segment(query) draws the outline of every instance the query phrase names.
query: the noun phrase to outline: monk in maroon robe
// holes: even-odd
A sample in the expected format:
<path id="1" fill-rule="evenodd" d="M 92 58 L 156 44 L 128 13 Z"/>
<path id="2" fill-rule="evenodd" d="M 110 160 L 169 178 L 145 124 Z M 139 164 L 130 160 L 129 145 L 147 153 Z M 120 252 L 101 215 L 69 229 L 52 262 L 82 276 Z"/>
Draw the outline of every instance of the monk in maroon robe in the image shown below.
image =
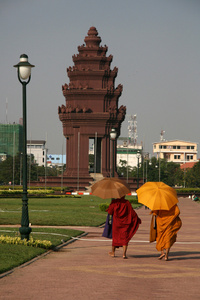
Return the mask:
<path id="1" fill-rule="evenodd" d="M 123 197 L 120 199 L 113 199 L 107 210 L 108 214 L 112 215 L 113 217 L 112 232 L 112 251 L 108 253 L 113 257 L 115 256 L 115 249 L 119 247 L 123 247 L 123 258 L 127 258 L 126 254 L 128 245 L 128 243 L 136 232 L 139 226 L 140 223 L 141 225 L 141 220 L 133 209 L 129 201 Z"/>

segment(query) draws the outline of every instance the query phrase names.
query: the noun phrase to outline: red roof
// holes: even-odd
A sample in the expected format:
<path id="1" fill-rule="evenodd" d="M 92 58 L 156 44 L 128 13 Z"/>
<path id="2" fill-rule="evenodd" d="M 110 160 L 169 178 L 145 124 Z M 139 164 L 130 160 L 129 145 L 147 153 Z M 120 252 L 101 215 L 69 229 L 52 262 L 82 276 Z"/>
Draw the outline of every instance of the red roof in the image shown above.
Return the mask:
<path id="1" fill-rule="evenodd" d="M 193 168 L 193 166 L 198 162 L 189 162 L 185 163 L 181 165 L 180 166 L 181 169 Z"/>

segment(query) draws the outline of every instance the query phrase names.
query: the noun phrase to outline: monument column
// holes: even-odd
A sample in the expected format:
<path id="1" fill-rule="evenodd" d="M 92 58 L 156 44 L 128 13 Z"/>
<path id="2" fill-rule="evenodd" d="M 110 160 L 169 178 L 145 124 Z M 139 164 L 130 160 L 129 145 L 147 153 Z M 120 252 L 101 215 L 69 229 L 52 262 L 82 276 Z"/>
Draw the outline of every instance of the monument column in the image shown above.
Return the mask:
<path id="1" fill-rule="evenodd" d="M 67 68 L 67 74 L 69 79 L 69 83 L 62 86 L 63 94 L 65 98 L 65 104 L 58 107 L 59 118 L 63 125 L 63 133 L 67 139 L 67 156 L 65 176 L 70 179 L 70 182 L 76 181 L 77 173 L 84 181 L 89 183 L 91 180 L 89 173 L 89 138 L 95 139 L 95 132 L 98 138 L 97 145 L 98 150 L 96 159 L 101 160 L 96 163 L 97 170 L 105 176 L 110 176 L 110 140 L 109 135 L 111 128 L 115 128 L 119 137 L 121 125 L 125 117 L 126 111 L 126 107 L 122 105 L 118 108 L 119 98 L 122 92 L 122 85 L 115 86 L 115 81 L 118 71 L 117 67 L 111 69 L 112 55 L 107 56 L 108 46 L 100 46 L 101 40 L 95 27 L 91 27 L 87 35 L 84 40 L 85 44 L 78 46 L 78 54 L 72 56 L 74 65 L 71 67 Z M 116 162 L 116 148 L 114 153 Z"/>

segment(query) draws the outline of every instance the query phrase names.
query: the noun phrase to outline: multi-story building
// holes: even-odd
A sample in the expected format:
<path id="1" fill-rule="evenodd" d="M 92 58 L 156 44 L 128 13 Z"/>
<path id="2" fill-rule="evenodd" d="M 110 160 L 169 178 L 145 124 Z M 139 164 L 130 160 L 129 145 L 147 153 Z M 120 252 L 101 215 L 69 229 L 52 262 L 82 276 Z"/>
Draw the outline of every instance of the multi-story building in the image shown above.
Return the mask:
<path id="1" fill-rule="evenodd" d="M 121 165 L 120 161 L 126 161 L 129 166 L 133 167 L 137 167 L 138 161 L 138 157 L 139 159 L 139 163 L 141 163 L 142 159 L 142 153 L 143 149 L 142 145 L 133 145 L 129 144 L 128 140 L 124 140 L 123 143 L 124 144 L 118 144 L 117 147 L 117 166 L 119 166 Z M 139 157 L 138 155 L 139 153 Z"/>
<path id="2" fill-rule="evenodd" d="M 197 156 L 197 143 L 185 141 L 177 140 L 166 141 L 164 140 L 157 143 L 153 143 L 153 151 L 157 156 L 157 160 L 158 158 L 162 159 L 166 159 L 169 162 L 175 162 L 181 164 L 187 162 L 194 162 L 198 161 Z"/>
<path id="3" fill-rule="evenodd" d="M 47 153 L 48 151 L 46 147 L 45 148 L 46 141 L 42 140 L 27 140 L 27 155 L 33 155 L 34 157 L 34 163 L 36 163 L 40 166 L 44 166 L 45 168 L 47 161 Z"/>

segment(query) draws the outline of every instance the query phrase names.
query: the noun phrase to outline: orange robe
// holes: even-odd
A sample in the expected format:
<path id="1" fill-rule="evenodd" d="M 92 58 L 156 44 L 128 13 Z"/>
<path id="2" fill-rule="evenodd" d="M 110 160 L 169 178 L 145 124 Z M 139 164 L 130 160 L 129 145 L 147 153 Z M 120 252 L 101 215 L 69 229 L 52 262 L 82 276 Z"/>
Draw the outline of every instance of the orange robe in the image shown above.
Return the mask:
<path id="1" fill-rule="evenodd" d="M 181 227 L 182 223 L 180 218 L 179 217 L 180 211 L 177 205 L 174 205 L 169 211 L 165 210 L 162 210 L 152 211 L 153 214 L 156 215 L 156 222 L 157 226 L 156 233 L 156 249 L 159 251 L 169 248 L 176 242 L 177 233 L 178 231 Z"/>
<path id="2" fill-rule="evenodd" d="M 141 225 L 141 220 L 133 209 L 130 202 L 123 197 L 120 199 L 113 199 L 107 210 L 108 214 L 112 215 L 113 217 L 112 230 L 112 245 L 116 247 L 118 247 L 128 245 L 128 243 L 133 236 L 136 232 L 139 226 L 140 223 Z"/>

